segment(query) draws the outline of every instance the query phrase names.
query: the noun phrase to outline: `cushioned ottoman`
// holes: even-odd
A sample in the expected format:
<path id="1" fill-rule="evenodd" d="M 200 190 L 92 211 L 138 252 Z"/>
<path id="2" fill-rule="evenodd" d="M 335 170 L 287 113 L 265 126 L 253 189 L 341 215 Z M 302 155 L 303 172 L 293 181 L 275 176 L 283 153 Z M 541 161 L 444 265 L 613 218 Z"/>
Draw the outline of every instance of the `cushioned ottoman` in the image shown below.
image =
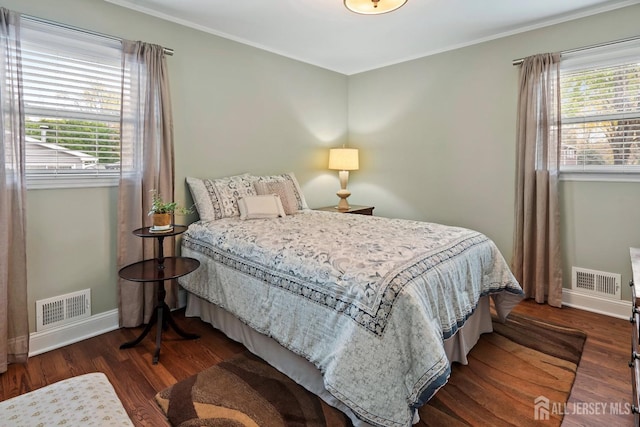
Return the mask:
<path id="1" fill-rule="evenodd" d="M 90 373 L 60 381 L 25 394 L 0 402 L 0 421 L 14 427 L 32 427 L 57 425 L 78 426 L 134 426 L 111 384 L 103 373 Z"/>

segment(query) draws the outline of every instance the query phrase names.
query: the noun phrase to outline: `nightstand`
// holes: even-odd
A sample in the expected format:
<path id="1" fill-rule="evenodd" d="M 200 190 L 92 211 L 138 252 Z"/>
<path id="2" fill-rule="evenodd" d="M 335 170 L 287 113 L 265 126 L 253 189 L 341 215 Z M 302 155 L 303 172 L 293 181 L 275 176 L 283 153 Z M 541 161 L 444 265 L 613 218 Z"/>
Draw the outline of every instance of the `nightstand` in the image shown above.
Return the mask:
<path id="1" fill-rule="evenodd" d="M 140 343 L 156 324 L 156 347 L 153 356 L 152 363 L 157 364 L 159 359 L 162 331 L 170 327 L 179 335 L 186 339 L 198 339 L 198 335 L 183 331 L 175 322 L 171 315 L 171 310 L 164 300 L 166 295 L 163 281 L 175 279 L 195 271 L 201 263 L 194 258 L 182 257 L 164 257 L 163 243 L 165 237 L 175 236 L 185 232 L 188 226 L 174 225 L 170 230 L 162 232 L 153 232 L 150 227 L 145 227 L 134 230 L 133 234 L 142 238 L 156 238 L 159 246 L 158 257 L 141 261 L 125 266 L 119 270 L 119 276 L 124 279 L 135 282 L 156 282 L 156 305 L 152 316 L 142 333 L 134 340 L 121 344 L 120 349 L 125 349 L 133 347 Z"/>
<path id="2" fill-rule="evenodd" d="M 318 208 L 313 210 L 324 211 L 342 213 L 348 213 L 366 215 L 373 215 L 373 210 L 376 208 L 372 206 L 350 205 L 348 210 L 339 209 L 335 206 L 330 206 Z"/>

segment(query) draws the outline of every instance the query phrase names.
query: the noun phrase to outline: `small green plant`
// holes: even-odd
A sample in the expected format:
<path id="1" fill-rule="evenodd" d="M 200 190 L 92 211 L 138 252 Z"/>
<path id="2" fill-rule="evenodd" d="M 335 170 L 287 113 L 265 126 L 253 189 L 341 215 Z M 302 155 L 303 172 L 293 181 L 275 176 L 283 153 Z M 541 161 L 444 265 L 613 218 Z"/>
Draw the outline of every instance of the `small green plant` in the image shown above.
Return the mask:
<path id="1" fill-rule="evenodd" d="M 157 190 L 155 189 L 149 191 L 152 193 L 152 206 L 148 214 L 150 216 L 154 214 L 164 214 L 168 213 L 170 214 L 175 213 L 184 215 L 192 213 L 192 209 L 188 208 L 180 207 L 177 202 L 165 202 L 159 194 Z"/>

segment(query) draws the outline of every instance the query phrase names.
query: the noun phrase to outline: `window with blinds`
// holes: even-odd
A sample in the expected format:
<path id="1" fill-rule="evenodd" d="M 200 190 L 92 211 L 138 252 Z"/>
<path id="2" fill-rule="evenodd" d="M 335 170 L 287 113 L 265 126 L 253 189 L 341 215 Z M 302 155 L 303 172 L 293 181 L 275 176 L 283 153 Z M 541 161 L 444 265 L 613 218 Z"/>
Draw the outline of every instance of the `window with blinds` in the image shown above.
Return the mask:
<path id="1" fill-rule="evenodd" d="M 54 187 L 108 185 L 117 183 L 120 167 L 120 106 L 122 74 L 121 69 L 121 45 L 119 41 L 35 20 L 24 19 L 22 24 L 21 41 L 26 143 L 26 173 L 29 187 Z"/>
<path id="2" fill-rule="evenodd" d="M 567 58 L 563 55 L 561 66 L 561 101 L 562 123 L 561 172 L 613 173 L 640 173 L 640 46 L 635 42 L 585 51 Z"/>

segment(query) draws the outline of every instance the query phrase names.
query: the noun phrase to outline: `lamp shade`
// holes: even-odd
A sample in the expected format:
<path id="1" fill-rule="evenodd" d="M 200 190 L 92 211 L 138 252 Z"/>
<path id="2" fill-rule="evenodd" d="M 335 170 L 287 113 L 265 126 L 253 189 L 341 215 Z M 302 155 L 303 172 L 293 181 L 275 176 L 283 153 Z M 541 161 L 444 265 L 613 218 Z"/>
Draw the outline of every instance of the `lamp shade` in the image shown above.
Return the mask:
<path id="1" fill-rule="evenodd" d="M 351 11 L 356 13 L 369 15 L 374 14 L 381 14 L 393 11 L 399 8 L 405 4 L 408 0 L 344 0 L 345 6 Z"/>
<path id="2" fill-rule="evenodd" d="M 359 150 L 351 148 L 337 148 L 333 149 L 330 149 L 329 158 L 329 164 L 328 168 L 332 170 L 346 170 L 346 171 L 359 169 L 358 151 Z"/>

